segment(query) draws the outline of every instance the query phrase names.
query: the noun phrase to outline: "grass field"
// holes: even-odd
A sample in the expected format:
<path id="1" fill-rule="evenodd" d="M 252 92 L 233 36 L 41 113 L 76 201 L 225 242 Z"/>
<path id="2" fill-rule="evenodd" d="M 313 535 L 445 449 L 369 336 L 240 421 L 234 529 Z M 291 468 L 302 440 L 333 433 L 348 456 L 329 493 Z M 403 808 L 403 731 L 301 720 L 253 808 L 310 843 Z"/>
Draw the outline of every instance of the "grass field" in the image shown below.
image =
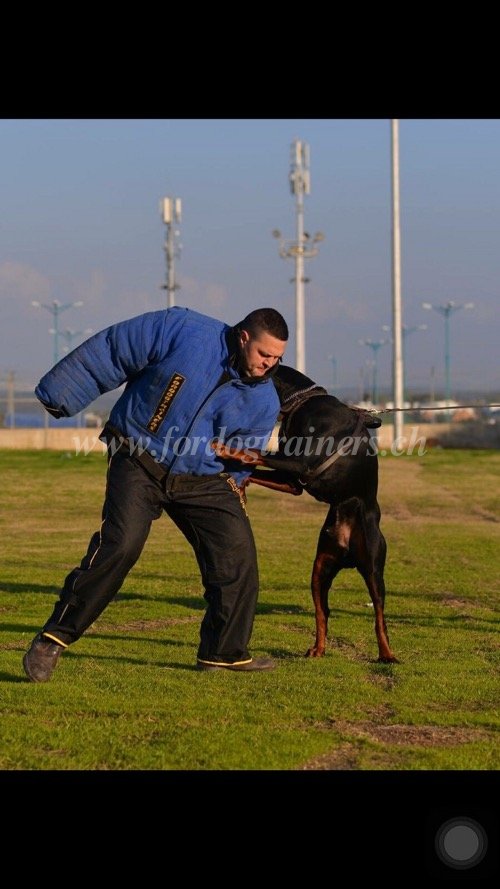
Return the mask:
<path id="1" fill-rule="evenodd" d="M 204 606 L 196 563 L 189 546 L 167 517 L 155 522 L 142 557 L 128 577 L 118 597 L 82 639 L 63 655 L 50 683 L 37 685 L 27 682 L 21 666 L 22 654 L 48 615 L 66 572 L 79 562 L 91 534 L 99 525 L 105 475 L 105 459 L 96 455 L 74 457 L 62 453 L 2 451 L 0 457 L 2 485 L 0 607 L 1 770 L 112 770 L 159 769 L 356 770 L 499 769 L 498 711 L 500 560 L 500 454 L 493 451 L 431 451 L 422 457 L 388 457 L 380 459 L 381 526 L 388 542 L 386 615 L 392 647 L 402 663 L 395 665 L 376 664 L 377 650 L 371 609 L 363 582 L 355 571 L 342 571 L 331 595 L 330 642 L 324 659 L 302 658 L 314 635 L 314 615 L 308 582 L 316 541 L 327 508 L 306 495 L 297 498 L 251 487 L 249 504 L 260 560 L 261 592 L 252 642 L 253 655 L 273 655 L 280 663 L 270 674 L 198 673 L 194 668 L 199 626 Z"/>

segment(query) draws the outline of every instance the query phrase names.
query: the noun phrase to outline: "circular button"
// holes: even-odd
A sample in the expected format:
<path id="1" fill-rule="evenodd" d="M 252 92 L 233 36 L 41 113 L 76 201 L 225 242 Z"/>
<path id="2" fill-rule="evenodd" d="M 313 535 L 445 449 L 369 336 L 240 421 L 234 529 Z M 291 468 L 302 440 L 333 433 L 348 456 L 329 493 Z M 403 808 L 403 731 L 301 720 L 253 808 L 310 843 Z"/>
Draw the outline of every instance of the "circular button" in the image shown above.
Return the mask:
<path id="1" fill-rule="evenodd" d="M 483 859 L 487 849 L 487 837 L 481 825 L 473 819 L 466 817 L 458 817 L 445 822 L 439 829 L 436 836 L 436 850 L 438 855 L 445 864 L 456 869 L 466 869 L 474 867 Z"/>

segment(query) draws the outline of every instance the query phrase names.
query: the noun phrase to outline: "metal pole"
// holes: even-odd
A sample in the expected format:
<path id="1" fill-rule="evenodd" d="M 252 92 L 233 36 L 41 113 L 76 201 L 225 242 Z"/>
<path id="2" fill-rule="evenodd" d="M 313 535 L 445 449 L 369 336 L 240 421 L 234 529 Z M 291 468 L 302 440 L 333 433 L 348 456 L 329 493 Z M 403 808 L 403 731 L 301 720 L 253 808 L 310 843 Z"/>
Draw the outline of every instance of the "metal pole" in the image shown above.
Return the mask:
<path id="1" fill-rule="evenodd" d="M 82 331 L 75 331 L 70 329 L 66 329 L 62 334 L 66 342 L 64 349 L 65 352 L 70 352 L 72 349 L 72 344 L 75 339 L 83 335 L 89 334 L 93 333 L 92 328 L 87 328 Z"/>
<path id="2" fill-rule="evenodd" d="M 54 350 L 53 354 L 54 360 L 54 364 L 57 364 L 59 359 L 59 315 L 64 311 L 73 307 L 79 307 L 83 305 L 83 301 L 79 300 L 78 301 L 61 305 L 58 300 L 53 300 L 52 304 L 43 304 L 36 300 L 33 300 L 31 304 L 35 307 L 40 308 L 45 308 L 54 317 L 54 327 L 49 329 L 49 333 L 54 334 Z"/>
<path id="3" fill-rule="evenodd" d="M 407 390 L 406 370 L 407 364 L 406 360 L 407 348 L 407 342 L 408 336 L 417 331 L 427 329 L 427 324 L 420 324 L 415 326 L 409 327 L 402 325 L 403 361 L 403 405 L 405 401 Z M 384 325 L 382 329 L 388 329 Z"/>
<path id="4" fill-rule="evenodd" d="M 474 303 L 469 303 L 456 305 L 453 301 L 448 301 L 446 305 L 435 306 L 427 302 L 422 303 L 422 307 L 429 310 L 433 309 L 443 316 L 445 325 L 445 353 L 444 357 L 445 365 L 445 393 L 446 407 L 449 409 L 451 400 L 450 339 L 450 316 L 461 309 L 470 309 L 474 308 Z M 450 414 L 448 409 L 446 416 L 449 420 Z"/>
<path id="5" fill-rule="evenodd" d="M 304 284 L 310 280 L 304 276 L 305 261 L 316 256 L 318 252 L 317 244 L 325 238 L 321 232 L 316 232 L 311 242 L 309 235 L 304 232 L 304 195 L 310 194 L 309 148 L 307 143 L 295 139 L 291 147 L 291 168 L 289 176 L 289 181 L 292 193 L 296 198 L 296 232 L 297 236 L 295 241 L 285 240 L 278 229 L 273 230 L 273 236 L 279 239 L 280 243 L 279 251 L 281 258 L 293 258 L 295 262 L 295 281 L 296 356 L 296 369 L 305 374 L 305 295 Z"/>
<path id="6" fill-rule="evenodd" d="M 403 431 L 404 415 L 402 411 L 403 405 L 403 359 L 402 336 L 401 283 L 400 210 L 399 173 L 399 119 L 392 119 L 391 123 L 392 141 L 392 201 L 393 238 L 392 243 L 393 265 L 393 400 L 396 411 L 394 417 L 393 434 L 394 440 L 401 438 Z"/>
<path id="7" fill-rule="evenodd" d="M 370 339 L 358 339 L 359 344 L 368 346 L 373 351 L 372 378 L 372 389 L 371 396 L 373 405 L 377 404 L 378 398 L 378 370 L 377 366 L 378 354 L 379 349 L 389 341 L 384 339 L 382 340 L 374 341 Z"/>
<path id="8" fill-rule="evenodd" d="M 377 356 L 378 352 L 377 351 L 374 353 L 373 372 L 372 395 L 372 401 L 375 406 L 378 402 L 377 379 Z"/>
<path id="9" fill-rule="evenodd" d="M 52 312 L 54 317 L 54 364 L 57 364 L 59 357 L 58 343 L 59 331 L 58 327 L 59 311 L 59 307 L 58 303 L 54 300 Z"/>
<path id="10" fill-rule="evenodd" d="M 407 390 L 406 371 L 406 346 L 407 334 L 403 329 L 403 377 L 402 398 L 403 404 L 405 403 Z"/>
<path id="11" fill-rule="evenodd" d="M 165 252 L 167 271 L 165 285 L 161 285 L 163 289 L 167 290 L 167 305 L 169 309 L 175 305 L 175 290 L 180 288 L 175 279 L 175 257 L 180 255 L 180 244 L 176 246 L 175 238 L 180 232 L 174 227 L 179 224 L 181 220 L 181 198 L 165 197 L 160 203 L 160 210 L 167 230 L 164 248 Z"/>
<path id="12" fill-rule="evenodd" d="M 445 395 L 446 405 L 449 409 L 451 400 L 451 386 L 450 363 L 450 336 L 449 329 L 451 308 L 447 307 L 444 312 L 445 328 Z M 446 417 L 449 419 L 449 412 Z"/>
<path id="13" fill-rule="evenodd" d="M 296 368 L 300 373 L 305 373 L 305 316 L 304 293 L 304 214 L 303 193 L 300 189 L 296 194 L 297 228 L 296 276 Z"/>
<path id="14" fill-rule="evenodd" d="M 175 306 L 175 277 L 174 254 L 174 235 L 173 224 L 171 223 L 167 225 L 167 239 L 165 247 L 167 262 L 167 294 L 168 292 L 167 303 L 169 308 Z"/>

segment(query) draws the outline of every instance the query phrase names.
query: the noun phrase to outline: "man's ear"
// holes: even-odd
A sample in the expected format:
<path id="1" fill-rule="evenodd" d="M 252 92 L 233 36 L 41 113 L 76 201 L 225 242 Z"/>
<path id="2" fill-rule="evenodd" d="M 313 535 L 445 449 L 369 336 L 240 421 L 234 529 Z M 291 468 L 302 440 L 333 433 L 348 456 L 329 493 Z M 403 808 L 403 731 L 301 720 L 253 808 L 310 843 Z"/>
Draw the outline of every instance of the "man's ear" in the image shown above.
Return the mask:
<path id="1" fill-rule="evenodd" d="M 250 334 L 244 329 L 240 331 L 240 340 L 243 345 L 245 345 L 250 339 Z"/>

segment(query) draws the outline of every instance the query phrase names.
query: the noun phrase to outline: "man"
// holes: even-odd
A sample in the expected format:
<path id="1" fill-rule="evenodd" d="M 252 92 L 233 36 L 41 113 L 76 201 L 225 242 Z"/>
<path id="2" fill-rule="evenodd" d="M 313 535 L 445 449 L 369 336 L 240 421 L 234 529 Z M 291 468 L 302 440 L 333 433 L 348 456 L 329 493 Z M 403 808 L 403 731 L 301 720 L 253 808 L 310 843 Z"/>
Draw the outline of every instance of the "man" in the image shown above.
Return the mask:
<path id="1" fill-rule="evenodd" d="M 240 466 L 226 468 L 211 445 L 214 439 L 244 447 L 265 447 L 279 412 L 279 402 L 271 375 L 284 353 L 288 334 L 286 322 L 276 310 L 268 308 L 253 310 L 236 328 L 185 308 L 150 312 L 112 326 L 91 337 L 63 359 L 42 378 L 35 392 L 52 416 L 73 416 L 102 394 L 126 383 L 126 388 L 114 406 L 101 436 L 109 448 L 107 483 L 100 530 L 93 535 L 81 564 L 68 574 L 52 614 L 22 660 L 30 681 L 48 681 L 61 653 L 87 630 L 117 593 L 144 546 L 153 520 L 165 510 L 192 545 L 198 562 L 208 605 L 201 625 L 197 664 L 199 669 L 251 671 L 273 668 L 273 660 L 252 658 L 248 650 L 258 594 L 258 572 L 254 539 L 241 492 L 242 481 L 250 474 Z"/>

